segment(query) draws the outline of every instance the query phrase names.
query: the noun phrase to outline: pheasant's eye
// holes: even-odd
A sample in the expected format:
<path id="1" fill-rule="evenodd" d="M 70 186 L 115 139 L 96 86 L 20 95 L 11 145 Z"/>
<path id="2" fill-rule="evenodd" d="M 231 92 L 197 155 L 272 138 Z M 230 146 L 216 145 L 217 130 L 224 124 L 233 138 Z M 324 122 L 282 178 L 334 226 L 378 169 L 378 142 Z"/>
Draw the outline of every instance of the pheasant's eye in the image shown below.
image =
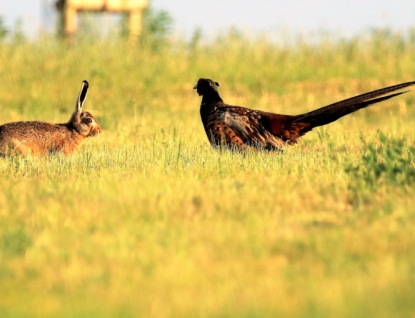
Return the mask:
<path id="1" fill-rule="evenodd" d="M 92 123 L 92 118 L 86 118 L 86 123 Z"/>

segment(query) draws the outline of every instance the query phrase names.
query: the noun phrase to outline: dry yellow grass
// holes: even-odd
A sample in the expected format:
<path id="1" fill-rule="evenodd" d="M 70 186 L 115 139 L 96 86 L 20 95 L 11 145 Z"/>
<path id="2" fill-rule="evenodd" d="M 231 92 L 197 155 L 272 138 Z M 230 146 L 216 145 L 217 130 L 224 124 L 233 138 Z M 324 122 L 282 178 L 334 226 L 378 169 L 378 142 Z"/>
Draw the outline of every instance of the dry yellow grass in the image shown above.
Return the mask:
<path id="1" fill-rule="evenodd" d="M 54 155 L 38 158 L 9 157 L 0 160 L 0 312 L 2 317 L 398 317 L 414 317 L 415 239 L 414 143 L 415 93 L 410 93 L 362 111 L 308 134 L 300 144 L 287 150 L 284 154 L 215 152 L 209 146 L 199 118 L 200 99 L 192 88 L 200 76 L 219 81 L 221 96 L 230 104 L 289 114 L 298 114 L 363 92 L 415 79 L 414 43 L 399 36 L 374 35 L 345 42 L 324 42 L 314 47 L 299 43 L 291 47 L 279 47 L 265 40 L 251 41 L 229 37 L 202 47 L 188 49 L 180 42 L 158 51 L 108 43 L 67 47 L 52 41 L 0 45 L 0 124 L 18 120 L 65 121 L 72 110 L 80 82 L 86 78 L 91 84 L 85 108 L 96 114 L 104 129 L 100 139 L 90 139 L 80 151 L 71 156 Z"/>

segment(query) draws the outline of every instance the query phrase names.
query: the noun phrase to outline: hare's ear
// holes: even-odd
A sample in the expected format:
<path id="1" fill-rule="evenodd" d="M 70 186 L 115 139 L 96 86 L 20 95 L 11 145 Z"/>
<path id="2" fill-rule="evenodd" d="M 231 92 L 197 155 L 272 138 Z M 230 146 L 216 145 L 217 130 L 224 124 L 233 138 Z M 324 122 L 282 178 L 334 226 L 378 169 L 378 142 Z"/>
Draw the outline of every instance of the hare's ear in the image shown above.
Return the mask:
<path id="1" fill-rule="evenodd" d="M 87 93 L 89 85 L 87 81 L 85 79 L 82 83 L 81 91 L 80 92 L 77 100 L 76 107 L 76 111 L 81 112 L 82 112 L 82 109 L 84 102 L 86 98 Z"/>

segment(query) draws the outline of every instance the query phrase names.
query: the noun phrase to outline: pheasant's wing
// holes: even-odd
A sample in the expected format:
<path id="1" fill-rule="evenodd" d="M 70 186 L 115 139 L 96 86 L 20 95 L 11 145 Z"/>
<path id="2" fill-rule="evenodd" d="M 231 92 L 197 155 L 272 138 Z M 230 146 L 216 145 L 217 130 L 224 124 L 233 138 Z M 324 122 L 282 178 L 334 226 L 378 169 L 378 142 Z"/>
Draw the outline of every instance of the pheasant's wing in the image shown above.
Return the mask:
<path id="1" fill-rule="evenodd" d="M 242 107 L 226 105 L 218 108 L 218 114 L 216 124 L 216 129 L 221 130 L 217 127 L 224 127 L 224 133 L 226 137 L 230 142 L 238 144 L 242 142 L 246 145 L 252 145 L 261 146 L 267 148 L 281 148 L 285 143 L 281 136 L 284 136 L 284 133 L 278 131 L 282 127 L 276 127 L 282 124 L 274 116 L 280 116 L 282 121 L 288 116 L 267 113 L 260 111 Z M 269 118 L 273 118 L 270 122 Z"/>
<path id="2" fill-rule="evenodd" d="M 243 111 L 236 113 L 231 110 L 237 108 L 222 103 L 222 105 L 215 107 L 209 116 L 206 127 L 206 132 L 212 144 L 220 145 L 220 144 L 224 143 L 228 145 L 235 145 L 242 148 L 246 147 L 246 143 L 249 139 L 249 118 L 243 115 Z"/>
<path id="3" fill-rule="evenodd" d="M 219 108 L 220 115 L 219 117 L 222 123 L 223 127 L 228 127 L 229 129 L 224 131 L 226 135 L 226 140 L 232 141 L 235 137 L 240 139 L 244 144 L 255 145 L 260 145 L 266 148 L 281 148 L 287 144 L 291 145 L 296 143 L 298 138 L 302 136 L 313 128 L 311 124 L 307 122 L 297 122 L 296 119 L 300 116 L 277 114 L 235 106 L 227 106 Z"/>

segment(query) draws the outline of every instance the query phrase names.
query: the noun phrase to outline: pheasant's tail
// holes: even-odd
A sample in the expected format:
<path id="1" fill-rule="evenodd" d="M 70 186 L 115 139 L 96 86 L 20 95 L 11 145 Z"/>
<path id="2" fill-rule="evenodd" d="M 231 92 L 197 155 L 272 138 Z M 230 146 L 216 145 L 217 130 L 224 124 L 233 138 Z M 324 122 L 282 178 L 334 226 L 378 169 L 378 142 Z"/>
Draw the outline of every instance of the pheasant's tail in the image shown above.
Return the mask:
<path id="1" fill-rule="evenodd" d="M 307 113 L 295 116 L 291 116 L 268 113 L 262 113 L 262 120 L 264 127 L 274 135 L 289 144 L 297 143 L 297 139 L 316 127 L 328 124 L 346 115 L 371 105 L 408 92 L 408 91 L 390 94 L 404 88 L 415 85 L 415 81 L 385 88 L 364 94 L 335 103 Z"/>
<path id="2" fill-rule="evenodd" d="M 311 112 L 300 115 L 294 119 L 293 123 L 305 123 L 310 125 L 309 130 L 316 127 L 328 124 L 342 117 L 358 110 L 405 93 L 410 92 L 407 91 L 391 94 L 390 93 L 397 91 L 410 86 L 415 85 L 415 81 L 413 81 L 389 87 L 374 91 L 351 98 L 326 106 Z"/>

